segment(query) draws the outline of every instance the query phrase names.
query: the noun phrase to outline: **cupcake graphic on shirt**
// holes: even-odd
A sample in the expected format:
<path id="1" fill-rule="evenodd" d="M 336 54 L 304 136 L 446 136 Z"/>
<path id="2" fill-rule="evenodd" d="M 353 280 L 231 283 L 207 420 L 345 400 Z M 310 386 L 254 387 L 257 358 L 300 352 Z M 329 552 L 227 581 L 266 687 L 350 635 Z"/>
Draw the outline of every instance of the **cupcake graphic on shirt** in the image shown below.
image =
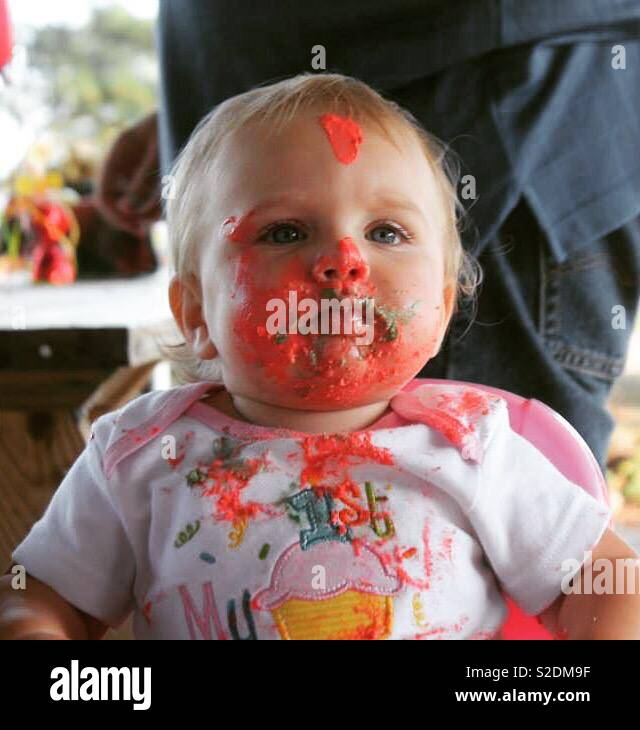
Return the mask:
<path id="1" fill-rule="evenodd" d="M 391 633 L 393 622 L 393 598 L 402 588 L 402 582 L 398 576 L 389 572 L 374 550 L 366 544 L 355 546 L 348 540 L 333 539 L 315 542 L 304 550 L 298 542 L 290 546 L 276 560 L 269 586 L 259 591 L 254 597 L 252 603 L 257 610 L 270 610 L 282 639 L 301 640 L 360 640 L 387 639 Z"/>

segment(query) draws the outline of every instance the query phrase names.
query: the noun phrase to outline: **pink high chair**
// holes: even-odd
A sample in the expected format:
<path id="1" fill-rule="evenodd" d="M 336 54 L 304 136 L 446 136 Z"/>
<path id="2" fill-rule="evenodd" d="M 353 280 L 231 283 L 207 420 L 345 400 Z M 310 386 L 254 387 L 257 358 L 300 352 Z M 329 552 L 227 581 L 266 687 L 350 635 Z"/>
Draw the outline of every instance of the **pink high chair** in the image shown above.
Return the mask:
<path id="1" fill-rule="evenodd" d="M 527 399 L 510 392 L 490 386 L 462 381 L 435 379 L 416 378 L 403 389 L 408 392 L 421 385 L 431 383 L 468 385 L 502 396 L 508 404 L 509 417 L 511 428 L 525 438 L 547 457 L 566 478 L 580 486 L 593 497 L 608 506 L 608 495 L 606 482 L 597 461 L 584 440 L 568 421 L 548 406 L 535 399 Z M 510 611 L 502 631 L 503 638 L 510 640 L 548 640 L 553 638 L 536 617 L 527 615 L 509 598 L 505 596 Z"/>

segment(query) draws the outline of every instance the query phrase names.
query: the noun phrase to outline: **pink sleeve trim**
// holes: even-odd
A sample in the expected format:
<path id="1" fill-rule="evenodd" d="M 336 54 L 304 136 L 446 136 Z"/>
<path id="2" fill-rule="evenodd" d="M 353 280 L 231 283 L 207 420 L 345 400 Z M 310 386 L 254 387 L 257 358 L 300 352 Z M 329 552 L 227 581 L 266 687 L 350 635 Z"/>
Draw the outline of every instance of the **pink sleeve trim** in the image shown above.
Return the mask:
<path id="1" fill-rule="evenodd" d="M 171 392 L 159 409 L 139 425 L 127 430 L 121 437 L 109 445 L 104 455 L 103 466 L 105 475 L 108 480 L 120 461 L 153 439 L 182 414 L 187 408 L 215 385 L 209 382 L 202 382 L 180 387 Z"/>

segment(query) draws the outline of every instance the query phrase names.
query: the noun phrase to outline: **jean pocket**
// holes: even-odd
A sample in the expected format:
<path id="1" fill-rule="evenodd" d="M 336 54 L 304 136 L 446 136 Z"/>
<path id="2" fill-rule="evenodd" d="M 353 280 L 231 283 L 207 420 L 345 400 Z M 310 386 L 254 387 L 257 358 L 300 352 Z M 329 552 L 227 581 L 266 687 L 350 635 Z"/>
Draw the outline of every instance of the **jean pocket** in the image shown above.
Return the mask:
<path id="1" fill-rule="evenodd" d="M 540 246 L 540 333 L 545 346 L 553 358 L 583 384 L 594 386 L 611 384 L 624 370 L 629 340 L 637 310 L 640 293 L 640 220 L 634 222 L 604 237 L 587 244 L 568 260 L 558 265 L 544 246 Z"/>

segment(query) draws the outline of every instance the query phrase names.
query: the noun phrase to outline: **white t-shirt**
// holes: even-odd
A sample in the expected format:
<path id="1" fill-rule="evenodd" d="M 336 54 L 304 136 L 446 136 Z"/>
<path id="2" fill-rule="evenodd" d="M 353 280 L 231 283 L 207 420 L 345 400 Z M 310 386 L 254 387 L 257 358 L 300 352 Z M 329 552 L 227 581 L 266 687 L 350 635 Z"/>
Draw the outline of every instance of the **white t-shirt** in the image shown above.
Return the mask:
<path id="1" fill-rule="evenodd" d="M 503 590 L 529 613 L 538 614 L 560 594 L 563 560 L 579 560 L 598 542 L 610 519 L 609 510 L 567 479 L 531 444 L 510 428 L 506 401 L 460 385 L 422 385 L 423 405 L 442 397 L 446 402 L 434 416 L 412 424 L 410 399 L 365 431 L 335 436 L 315 436 L 255 426 L 232 419 L 201 401 L 213 384 L 200 383 L 144 395 L 95 421 L 90 442 L 61 483 L 45 513 L 14 552 L 12 559 L 82 610 L 116 628 L 133 610 L 136 639 L 220 639 L 331 638 L 456 639 L 496 637 L 506 617 Z M 461 408 L 471 398 L 482 398 L 482 409 Z"/>

